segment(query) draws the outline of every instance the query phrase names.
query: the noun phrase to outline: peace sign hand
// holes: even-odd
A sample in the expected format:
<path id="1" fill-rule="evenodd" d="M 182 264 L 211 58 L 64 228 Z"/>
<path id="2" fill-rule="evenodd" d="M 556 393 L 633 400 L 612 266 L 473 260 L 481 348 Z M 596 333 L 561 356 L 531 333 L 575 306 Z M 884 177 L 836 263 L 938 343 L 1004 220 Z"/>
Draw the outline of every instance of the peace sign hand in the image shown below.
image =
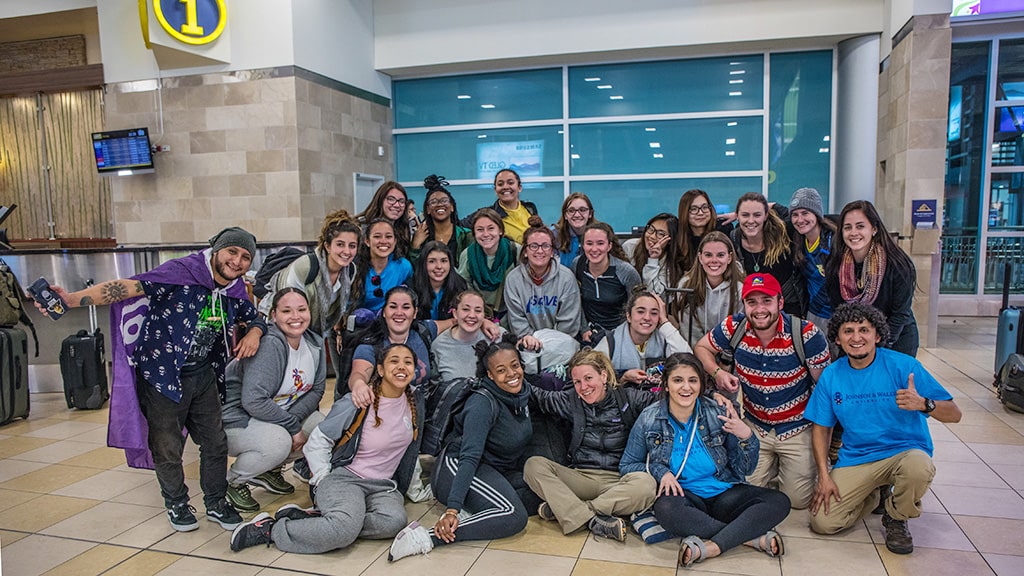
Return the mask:
<path id="1" fill-rule="evenodd" d="M 723 429 L 727 432 L 735 436 L 741 440 L 747 440 L 752 434 L 752 430 L 739 416 L 731 404 L 726 406 L 727 415 L 719 415 L 718 417 L 723 423 Z"/>

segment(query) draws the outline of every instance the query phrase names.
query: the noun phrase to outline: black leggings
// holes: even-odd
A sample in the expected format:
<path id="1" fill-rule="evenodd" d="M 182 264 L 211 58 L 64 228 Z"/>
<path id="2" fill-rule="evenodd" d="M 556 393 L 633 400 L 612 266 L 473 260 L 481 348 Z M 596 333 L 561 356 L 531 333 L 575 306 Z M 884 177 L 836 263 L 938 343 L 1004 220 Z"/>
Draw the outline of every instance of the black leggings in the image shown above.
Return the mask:
<path id="1" fill-rule="evenodd" d="M 776 526 L 786 518 L 790 509 L 790 499 L 780 491 L 744 484 L 736 484 L 731 488 L 716 496 L 704 499 L 689 491 L 683 496 L 661 495 L 652 506 L 656 519 L 667 532 L 683 537 L 693 535 L 714 541 L 723 552 L 760 536 Z"/>

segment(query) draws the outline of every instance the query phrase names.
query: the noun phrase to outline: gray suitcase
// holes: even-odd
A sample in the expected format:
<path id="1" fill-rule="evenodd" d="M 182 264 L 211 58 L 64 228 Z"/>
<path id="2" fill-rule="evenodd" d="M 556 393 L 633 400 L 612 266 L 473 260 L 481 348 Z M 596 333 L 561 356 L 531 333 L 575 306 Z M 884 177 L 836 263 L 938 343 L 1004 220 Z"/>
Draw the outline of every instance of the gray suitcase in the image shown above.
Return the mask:
<path id="1" fill-rule="evenodd" d="M 16 418 L 28 418 L 30 406 L 29 399 L 28 372 L 27 338 L 25 332 L 18 328 L 0 328 L 0 424 L 4 424 Z"/>

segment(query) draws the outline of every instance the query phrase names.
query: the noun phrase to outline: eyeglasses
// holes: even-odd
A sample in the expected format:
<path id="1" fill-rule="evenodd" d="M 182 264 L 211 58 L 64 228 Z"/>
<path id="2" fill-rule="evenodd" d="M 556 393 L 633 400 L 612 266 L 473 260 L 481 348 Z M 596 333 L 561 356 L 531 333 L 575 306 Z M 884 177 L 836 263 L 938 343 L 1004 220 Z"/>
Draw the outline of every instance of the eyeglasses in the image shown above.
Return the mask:
<path id="1" fill-rule="evenodd" d="M 447 198 L 437 198 L 439 199 L 434 199 L 427 202 L 426 205 L 429 207 L 437 207 L 451 204 Z"/>
<path id="2" fill-rule="evenodd" d="M 397 197 L 386 196 L 384 199 L 384 203 L 390 206 L 401 204 L 406 202 L 405 198 Z"/>
<path id="3" fill-rule="evenodd" d="M 710 204 L 703 204 L 701 205 L 691 205 L 689 208 L 689 214 L 697 214 L 701 213 L 710 212 Z"/>
<path id="4" fill-rule="evenodd" d="M 373 291 L 373 296 L 377 298 L 383 297 L 384 293 L 381 287 L 382 280 L 380 275 L 375 275 L 370 278 L 371 284 L 376 287 Z"/>
<path id="5" fill-rule="evenodd" d="M 548 251 L 552 249 L 552 245 L 547 243 L 543 244 L 535 243 L 528 243 L 525 247 L 532 252 L 544 252 Z"/>
<path id="6" fill-rule="evenodd" d="M 587 214 L 591 211 L 590 208 L 584 207 L 579 208 L 569 208 L 565 211 L 567 215 L 583 215 Z"/>
<path id="7" fill-rule="evenodd" d="M 669 236 L 669 232 L 664 230 L 658 229 L 652 225 L 648 225 L 645 229 L 645 234 L 652 235 L 659 239 L 665 238 Z"/>

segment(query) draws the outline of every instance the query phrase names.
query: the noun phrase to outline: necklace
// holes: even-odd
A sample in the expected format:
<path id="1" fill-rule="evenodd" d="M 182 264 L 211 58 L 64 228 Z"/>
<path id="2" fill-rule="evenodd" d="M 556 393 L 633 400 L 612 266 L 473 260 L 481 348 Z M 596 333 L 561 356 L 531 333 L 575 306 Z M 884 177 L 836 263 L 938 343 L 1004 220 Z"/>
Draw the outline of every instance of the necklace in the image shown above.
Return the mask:
<path id="1" fill-rule="evenodd" d="M 753 263 L 753 270 L 755 273 L 761 271 L 761 268 L 764 264 L 764 251 L 755 253 L 752 252 L 748 252 Z"/>

